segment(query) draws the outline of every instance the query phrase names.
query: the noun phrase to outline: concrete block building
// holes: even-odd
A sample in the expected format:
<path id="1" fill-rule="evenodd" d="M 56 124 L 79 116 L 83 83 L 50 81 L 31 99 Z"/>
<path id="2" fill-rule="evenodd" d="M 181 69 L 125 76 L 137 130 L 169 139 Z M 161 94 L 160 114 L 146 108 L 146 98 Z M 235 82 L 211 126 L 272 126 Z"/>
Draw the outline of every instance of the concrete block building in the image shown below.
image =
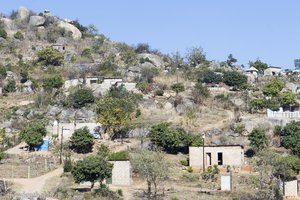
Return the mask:
<path id="1" fill-rule="evenodd" d="M 197 168 L 203 168 L 203 159 L 205 168 L 209 166 L 215 165 L 224 166 L 236 166 L 238 167 L 244 164 L 244 151 L 243 146 L 237 145 L 229 145 L 225 146 L 209 146 L 201 147 L 189 147 L 189 160 L 190 166 Z M 204 151 L 204 156 L 203 154 Z"/>

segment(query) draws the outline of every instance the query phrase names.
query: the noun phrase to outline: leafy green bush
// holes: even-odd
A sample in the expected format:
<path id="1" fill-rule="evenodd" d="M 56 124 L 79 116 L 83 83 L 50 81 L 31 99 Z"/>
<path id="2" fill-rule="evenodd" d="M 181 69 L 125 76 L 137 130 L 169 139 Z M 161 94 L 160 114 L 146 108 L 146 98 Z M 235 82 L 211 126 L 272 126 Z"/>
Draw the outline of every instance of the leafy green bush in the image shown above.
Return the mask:
<path id="1" fill-rule="evenodd" d="M 52 91 L 54 88 L 59 89 L 64 83 L 64 81 L 61 75 L 55 74 L 50 74 L 52 75 L 48 75 L 44 78 L 43 83 L 43 88 L 47 91 Z"/>
<path id="2" fill-rule="evenodd" d="M 43 142 L 43 138 L 46 134 L 47 133 L 46 126 L 46 121 L 40 120 L 36 120 L 36 121 L 29 123 L 28 126 L 23 129 L 20 133 L 20 138 L 26 142 L 30 147 L 32 147 Z"/>
<path id="3" fill-rule="evenodd" d="M 217 174 L 219 174 L 219 170 L 217 165 L 212 165 L 214 166 L 209 166 L 205 172 L 203 173 L 202 174 L 202 178 L 205 180 L 213 180 L 215 179 Z"/>
<path id="4" fill-rule="evenodd" d="M 171 89 L 177 93 L 178 95 L 179 92 L 183 92 L 185 89 L 184 85 L 182 84 L 184 83 L 176 83 L 172 85 L 171 88 Z"/>
<path id="5" fill-rule="evenodd" d="M 87 127 L 82 127 L 84 128 L 77 129 L 73 134 L 70 139 L 70 148 L 76 152 L 79 153 L 86 153 L 91 152 L 93 146 L 94 140 L 94 138 Z"/>
<path id="6" fill-rule="evenodd" d="M 3 90 L 3 93 L 8 93 L 15 92 L 16 90 L 16 81 L 13 79 L 9 79 L 7 84 L 5 85 L 4 86 L 2 90 Z"/>
<path id="7" fill-rule="evenodd" d="M 187 172 L 192 173 L 193 172 L 193 168 L 190 166 L 187 167 Z"/>
<path id="8" fill-rule="evenodd" d="M 206 70 L 208 71 L 205 71 L 203 75 L 203 79 L 202 82 L 207 83 L 213 83 L 217 84 L 223 81 L 223 79 L 221 75 L 216 73 L 216 72 L 210 70 Z"/>
<path id="9" fill-rule="evenodd" d="M 121 151 L 119 152 L 114 152 L 109 155 L 108 160 L 113 161 L 124 161 L 129 160 L 129 155 L 127 151 Z"/>
<path id="10" fill-rule="evenodd" d="M 244 75 L 236 71 L 228 71 L 224 73 L 224 78 L 223 76 L 224 82 L 226 85 L 235 87 L 239 88 L 246 84 L 247 84 L 247 77 Z"/>
<path id="11" fill-rule="evenodd" d="M 0 151 L 0 161 L 5 158 L 6 158 L 7 155 L 6 154 L 4 151 Z"/>
<path id="12" fill-rule="evenodd" d="M 95 99 L 95 98 L 91 89 L 85 88 L 77 88 L 74 92 L 70 94 L 69 98 L 73 107 L 76 108 L 81 108 L 87 105 L 87 104 L 94 103 Z"/>
<path id="13" fill-rule="evenodd" d="M 180 164 L 184 166 L 188 166 L 189 164 L 188 160 L 186 159 L 184 160 L 180 160 Z"/>
<path id="14" fill-rule="evenodd" d="M 150 92 L 151 90 L 152 92 L 152 85 L 150 83 L 146 82 L 140 82 L 136 84 L 136 88 L 142 92 L 144 94 L 146 94 Z"/>
<path id="15" fill-rule="evenodd" d="M 63 64 L 64 57 L 62 53 L 61 53 L 57 50 L 54 49 L 50 47 L 46 47 L 46 48 L 38 52 L 37 53 L 38 58 L 38 62 L 40 62 L 48 66 L 49 65 L 59 66 Z"/>
<path id="16" fill-rule="evenodd" d="M 23 34 L 19 31 L 15 33 L 14 36 L 15 39 L 23 40 L 24 38 Z"/>
<path id="17" fill-rule="evenodd" d="M 117 192 L 117 193 L 119 196 L 123 196 L 123 192 L 122 189 L 118 189 Z"/>
<path id="18" fill-rule="evenodd" d="M 4 29 L 0 28 L 0 37 L 1 37 L 5 39 L 7 38 L 7 33 Z"/>
<path id="19" fill-rule="evenodd" d="M 264 149 L 268 146 L 268 139 L 266 135 L 265 130 L 261 128 L 254 128 L 250 134 L 249 134 L 248 138 L 250 142 L 250 144 L 256 151 L 260 151 Z"/>

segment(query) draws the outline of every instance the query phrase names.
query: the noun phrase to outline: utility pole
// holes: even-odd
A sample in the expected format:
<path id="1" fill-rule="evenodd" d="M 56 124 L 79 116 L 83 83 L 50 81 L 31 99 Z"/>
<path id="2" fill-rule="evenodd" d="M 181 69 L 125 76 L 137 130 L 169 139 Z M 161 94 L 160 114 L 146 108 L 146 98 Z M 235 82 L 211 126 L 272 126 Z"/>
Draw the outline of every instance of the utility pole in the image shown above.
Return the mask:
<path id="1" fill-rule="evenodd" d="M 203 145 L 203 172 L 205 172 L 205 149 L 204 151 L 205 145 L 204 146 L 205 140 L 205 134 L 203 134 L 202 137 L 203 141 L 202 139 Z"/>
<path id="2" fill-rule="evenodd" d="M 64 131 L 63 126 L 61 132 L 61 136 L 60 149 L 60 164 L 62 164 L 62 158 L 63 144 L 63 129 Z"/>

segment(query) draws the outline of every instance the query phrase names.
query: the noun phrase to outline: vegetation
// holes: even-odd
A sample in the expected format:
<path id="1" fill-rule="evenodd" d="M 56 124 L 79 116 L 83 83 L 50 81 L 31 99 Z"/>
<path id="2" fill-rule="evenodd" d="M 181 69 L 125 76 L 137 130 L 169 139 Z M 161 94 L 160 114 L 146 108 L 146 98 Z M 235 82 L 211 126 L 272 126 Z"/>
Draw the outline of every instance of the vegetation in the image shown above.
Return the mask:
<path id="1" fill-rule="evenodd" d="M 168 151 L 175 151 L 181 148 L 187 148 L 190 146 L 199 146 L 203 143 L 202 142 L 201 138 L 191 134 L 187 133 L 182 129 L 175 129 L 169 126 L 171 125 L 167 123 L 161 123 L 156 125 L 152 126 L 149 134 L 150 139 L 152 143 L 159 147 L 161 147 Z"/>
<path id="2" fill-rule="evenodd" d="M 300 122 L 298 121 L 293 121 L 289 123 L 284 127 L 283 128 L 281 132 L 281 145 L 286 148 L 291 150 L 295 155 L 300 156 Z"/>
<path id="3" fill-rule="evenodd" d="M 207 83 L 212 83 L 217 84 L 223 81 L 223 79 L 221 75 L 215 72 L 210 70 L 206 70 L 203 75 L 203 79 L 202 82 Z"/>
<path id="4" fill-rule="evenodd" d="M 197 83 L 194 87 L 192 91 L 192 95 L 193 99 L 196 104 L 201 104 L 205 98 L 206 100 L 210 95 L 210 93 L 207 87 L 202 85 L 203 84 Z"/>
<path id="5" fill-rule="evenodd" d="M 45 90 L 50 92 L 54 89 L 59 89 L 64 83 L 64 81 L 61 75 L 57 74 L 49 74 L 48 76 L 47 74 L 43 81 L 43 87 Z"/>
<path id="6" fill-rule="evenodd" d="M 5 84 L 2 90 L 3 90 L 3 93 L 8 93 L 15 92 L 16 90 L 16 81 L 13 79 L 9 79 L 6 85 Z"/>
<path id="7" fill-rule="evenodd" d="M 98 155 L 94 156 L 88 156 L 86 157 L 82 160 L 77 161 L 73 167 L 71 172 L 76 183 L 79 183 L 87 181 L 91 182 L 91 189 L 93 188 L 96 181 L 99 181 L 100 185 L 100 188 L 102 188 L 103 182 L 106 179 L 111 177 L 112 175 L 112 169 L 113 165 L 108 162 L 105 158 Z"/>
<path id="8" fill-rule="evenodd" d="M 264 149 L 268 146 L 268 139 L 266 135 L 265 130 L 261 128 L 254 128 L 250 134 L 249 134 L 248 138 L 250 142 L 250 144 L 253 148 L 254 150 L 259 152 L 260 151 Z"/>
<path id="9" fill-rule="evenodd" d="M 183 92 L 185 89 L 184 85 L 182 84 L 184 83 L 176 83 L 172 85 L 171 88 L 172 90 L 176 92 L 177 95 L 179 92 Z"/>
<path id="10" fill-rule="evenodd" d="M 35 146 L 42 143 L 43 141 L 43 137 L 46 136 L 47 131 L 46 130 L 46 122 L 43 120 L 37 120 L 28 124 L 20 133 L 20 138 L 26 142 L 30 147 L 30 149 Z"/>
<path id="11" fill-rule="evenodd" d="M 59 66 L 63 64 L 64 57 L 63 54 L 56 50 L 50 47 L 48 47 L 42 50 L 37 53 L 38 58 L 38 62 L 39 62 L 47 66 L 51 65 L 55 66 Z"/>
<path id="12" fill-rule="evenodd" d="M 251 62 L 250 60 L 249 65 L 251 67 L 252 67 L 256 68 L 259 72 L 259 73 L 263 74 L 264 70 L 268 68 L 268 66 L 265 62 L 264 64 L 260 59 L 255 60 L 257 61 Z"/>
<path id="13" fill-rule="evenodd" d="M 93 136 L 91 135 L 89 129 L 86 127 L 82 127 L 84 128 L 77 129 L 72 135 L 70 139 L 70 148 L 76 152 L 79 153 L 86 153 L 91 152 L 93 146 L 94 140 Z"/>
<path id="14" fill-rule="evenodd" d="M 272 79 L 272 80 L 266 83 L 262 88 L 263 94 L 267 96 L 274 97 L 278 96 L 280 92 L 284 87 L 285 86 L 283 82 L 281 80 L 277 79 Z"/>
<path id="15" fill-rule="evenodd" d="M 224 82 L 225 84 L 229 86 L 234 86 L 232 87 L 240 88 L 246 84 L 247 84 L 247 77 L 244 75 L 236 71 L 228 71 L 224 73 L 224 78 L 223 76 Z"/>
<path id="16" fill-rule="evenodd" d="M 200 47 L 194 47 L 190 49 L 189 49 L 187 54 L 187 58 L 188 62 L 191 67 L 195 67 L 206 62 L 206 56 L 202 48 Z"/>
<path id="17" fill-rule="evenodd" d="M 5 39 L 7 38 L 7 33 L 4 29 L 0 28 L 0 37 L 1 37 Z"/>
<path id="18" fill-rule="evenodd" d="M 155 198 L 157 195 L 158 190 L 158 186 L 164 179 L 168 177 L 169 173 L 170 163 L 166 160 L 165 155 L 164 153 L 158 150 L 154 151 L 144 150 L 139 150 L 139 151 L 132 155 L 132 161 L 133 169 L 135 170 L 144 177 L 146 178 L 147 184 L 147 193 L 149 197 L 153 194 Z M 154 186 L 154 194 L 152 191 L 152 186 Z"/>
<path id="19" fill-rule="evenodd" d="M 97 102 L 97 113 L 99 114 L 97 118 L 97 122 L 99 122 L 103 126 L 105 133 L 109 133 L 110 137 L 110 138 L 114 138 L 118 132 L 132 120 L 134 116 L 135 106 L 134 101 L 133 99 L 128 97 L 123 98 L 119 98 L 106 96 L 102 98 Z"/>
<path id="20" fill-rule="evenodd" d="M 217 165 L 212 165 L 214 166 L 209 166 L 205 172 L 203 173 L 202 174 L 202 178 L 205 180 L 215 180 L 216 176 L 217 175 L 219 174 L 219 170 Z"/>
<path id="21" fill-rule="evenodd" d="M 95 99 L 95 98 L 91 89 L 85 88 L 76 88 L 76 90 L 72 93 L 69 96 L 70 101 L 72 106 L 77 109 L 77 108 L 81 108 L 87 105 L 88 104 L 94 103 Z"/>

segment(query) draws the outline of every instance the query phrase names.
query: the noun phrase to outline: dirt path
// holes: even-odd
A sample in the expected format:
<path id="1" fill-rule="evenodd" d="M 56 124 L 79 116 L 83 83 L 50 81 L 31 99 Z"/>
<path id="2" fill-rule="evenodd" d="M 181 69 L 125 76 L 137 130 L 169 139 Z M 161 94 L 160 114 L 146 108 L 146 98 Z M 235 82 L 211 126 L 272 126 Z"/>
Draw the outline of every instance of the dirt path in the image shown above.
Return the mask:
<path id="1" fill-rule="evenodd" d="M 47 180 L 54 177 L 58 177 L 63 173 L 63 169 L 61 168 L 60 168 L 46 174 L 39 177 L 27 179 L 7 179 L 5 180 L 13 182 L 15 186 L 11 189 L 19 193 L 42 193 L 44 189 L 45 184 Z"/>

